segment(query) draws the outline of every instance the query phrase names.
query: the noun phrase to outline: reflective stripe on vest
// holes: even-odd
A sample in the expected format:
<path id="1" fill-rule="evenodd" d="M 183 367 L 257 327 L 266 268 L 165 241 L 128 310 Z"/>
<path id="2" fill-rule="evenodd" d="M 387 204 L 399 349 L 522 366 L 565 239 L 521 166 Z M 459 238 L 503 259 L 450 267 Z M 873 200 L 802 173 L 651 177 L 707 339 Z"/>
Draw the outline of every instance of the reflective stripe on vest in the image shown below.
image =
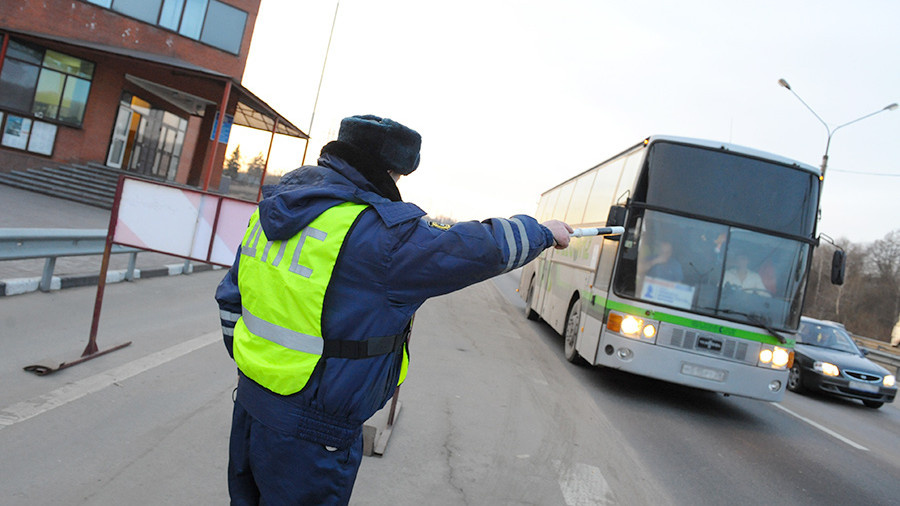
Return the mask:
<path id="1" fill-rule="evenodd" d="M 324 341 L 321 328 L 324 297 L 345 237 L 358 216 L 368 206 L 347 202 L 328 209 L 292 238 L 285 241 L 268 241 L 259 222 L 259 211 L 254 212 L 242 242 L 238 271 L 238 282 L 243 308 L 234 330 L 234 358 L 239 368 L 246 376 L 275 393 L 286 395 L 298 392 L 305 386 L 322 355 Z"/>

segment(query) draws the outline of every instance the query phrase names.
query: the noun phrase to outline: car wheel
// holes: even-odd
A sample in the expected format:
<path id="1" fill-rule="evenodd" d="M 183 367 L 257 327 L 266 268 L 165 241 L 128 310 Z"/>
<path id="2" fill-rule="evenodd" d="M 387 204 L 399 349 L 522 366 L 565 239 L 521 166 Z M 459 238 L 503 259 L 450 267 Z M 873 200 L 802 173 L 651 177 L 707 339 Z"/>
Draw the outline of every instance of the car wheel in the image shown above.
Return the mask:
<path id="1" fill-rule="evenodd" d="M 800 393 L 805 390 L 803 386 L 800 366 L 795 362 L 789 371 L 789 375 L 787 385 L 788 389 L 793 392 Z"/>
<path id="2" fill-rule="evenodd" d="M 533 277 L 529 284 L 528 290 L 526 295 L 525 308 L 525 315 L 528 320 L 535 321 L 539 320 L 540 316 L 537 312 L 532 309 L 532 304 L 534 296 L 534 279 Z"/>
<path id="3" fill-rule="evenodd" d="M 884 403 L 880 401 L 862 400 L 864 401 L 862 401 L 865 406 L 873 409 L 877 409 L 881 407 Z"/>
<path id="4" fill-rule="evenodd" d="M 574 301 L 569 311 L 564 332 L 564 352 L 566 360 L 573 364 L 580 365 L 586 363 L 582 357 L 578 353 L 575 347 L 580 327 L 580 319 L 581 299 Z"/>

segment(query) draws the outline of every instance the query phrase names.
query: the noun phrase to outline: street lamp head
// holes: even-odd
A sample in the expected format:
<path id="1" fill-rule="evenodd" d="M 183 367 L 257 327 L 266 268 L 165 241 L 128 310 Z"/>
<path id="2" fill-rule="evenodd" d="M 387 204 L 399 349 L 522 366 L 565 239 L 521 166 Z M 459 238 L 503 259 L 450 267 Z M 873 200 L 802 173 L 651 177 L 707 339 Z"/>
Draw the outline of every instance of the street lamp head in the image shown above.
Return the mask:
<path id="1" fill-rule="evenodd" d="M 898 108 L 898 104 L 896 103 L 892 103 L 884 108 L 885 110 L 892 111 Z"/>
<path id="2" fill-rule="evenodd" d="M 783 79 L 779 79 L 778 84 L 783 87 L 789 90 L 791 90 L 791 88 L 787 81 L 786 80 L 782 78 Z"/>

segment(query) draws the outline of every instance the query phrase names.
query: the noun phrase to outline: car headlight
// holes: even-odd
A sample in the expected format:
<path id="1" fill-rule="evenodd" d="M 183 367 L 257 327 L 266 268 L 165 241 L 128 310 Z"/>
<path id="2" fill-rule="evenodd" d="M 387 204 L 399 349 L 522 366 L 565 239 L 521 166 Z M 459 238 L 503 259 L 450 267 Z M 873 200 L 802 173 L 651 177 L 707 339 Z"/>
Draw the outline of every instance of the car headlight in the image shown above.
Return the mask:
<path id="1" fill-rule="evenodd" d="M 791 350 L 777 346 L 769 345 L 763 345 L 760 351 L 758 365 L 762 367 L 769 367 L 775 369 L 786 369 L 792 361 L 793 352 Z"/>
<path id="2" fill-rule="evenodd" d="M 651 343 L 655 343 L 659 323 L 654 320 L 644 319 L 633 315 L 614 312 L 610 312 L 607 321 L 607 326 L 608 330 L 621 334 L 629 338 Z"/>
<path id="3" fill-rule="evenodd" d="M 888 374 L 890 375 L 886 375 L 883 379 L 883 385 L 886 387 L 893 387 L 895 384 L 895 377 L 896 376 Z"/>
<path id="4" fill-rule="evenodd" d="M 814 370 L 824 375 L 829 376 L 835 377 L 840 375 L 839 369 L 836 365 L 826 362 L 816 361 L 813 365 Z"/>

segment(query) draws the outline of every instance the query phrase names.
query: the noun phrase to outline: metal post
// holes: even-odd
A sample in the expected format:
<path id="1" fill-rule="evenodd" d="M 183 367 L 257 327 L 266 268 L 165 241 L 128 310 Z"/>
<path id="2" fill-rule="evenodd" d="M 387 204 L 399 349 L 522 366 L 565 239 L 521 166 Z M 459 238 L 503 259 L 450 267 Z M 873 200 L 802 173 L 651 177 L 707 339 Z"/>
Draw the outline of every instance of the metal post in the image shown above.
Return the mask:
<path id="1" fill-rule="evenodd" d="M 116 196 L 110 216 L 110 222 L 107 235 L 105 249 L 103 254 L 100 273 L 98 281 L 97 290 L 89 339 L 88 343 L 82 354 L 82 358 L 98 354 L 98 347 L 96 343 L 96 339 L 99 325 L 99 321 L 108 270 L 111 251 L 114 236 L 118 217 L 119 208 L 122 192 L 124 185 L 124 176 L 120 176 L 118 182 Z M 130 345 L 131 341 L 102 352 L 105 353 Z"/>
<path id="2" fill-rule="evenodd" d="M 831 140 L 835 132 L 839 129 L 885 111 L 892 111 L 898 108 L 898 103 L 892 103 L 878 110 L 832 128 L 796 93 L 785 79 L 779 79 L 778 84 L 792 93 L 816 118 L 825 127 L 827 135 L 827 139 L 825 151 L 822 159 L 820 179 L 822 182 L 819 187 L 820 205 L 821 201 L 822 188 L 824 184 L 824 179 L 828 161 L 828 154 Z"/>
<path id="3" fill-rule="evenodd" d="M 276 117 L 273 127 L 267 152 L 262 174 L 261 175 L 257 198 L 258 202 L 261 198 L 261 194 L 264 181 L 266 174 L 273 143 L 277 128 L 278 127 L 280 118 Z M 307 140 L 307 146 L 308 144 L 308 138 Z"/>
<path id="4" fill-rule="evenodd" d="M 2 42 L 2 46 L 0 46 L 0 69 L 2 69 L 5 60 L 5 56 L 7 51 L 9 39 L 9 33 L 4 33 Z"/>
<path id="5" fill-rule="evenodd" d="M 133 252 L 129 254 L 129 258 L 126 272 L 125 277 L 125 281 L 134 281 L 135 277 L 135 273 L 137 252 Z"/>
<path id="6" fill-rule="evenodd" d="M 320 93 L 323 80 L 329 52 L 337 17 L 340 2 L 337 1 L 335 12 L 324 59 L 322 69 L 312 112 L 311 116 L 310 125 L 306 135 L 308 135 L 305 146 L 303 156 L 301 161 L 301 165 L 305 165 L 305 161 L 309 145 L 314 118 Z"/>
<path id="7" fill-rule="evenodd" d="M 45 265 L 42 273 L 42 277 L 39 285 L 39 289 L 43 292 L 48 292 L 51 290 L 52 280 L 53 273 L 55 269 L 56 257 L 47 257 L 45 261 Z"/>
<path id="8" fill-rule="evenodd" d="M 225 119 L 227 106 L 230 96 L 232 81 L 229 79 L 225 84 L 222 102 L 221 101 L 218 113 L 219 118 L 216 126 L 213 141 L 213 146 L 204 180 L 203 191 L 208 191 L 210 181 L 216 158 L 219 139 Z"/>

